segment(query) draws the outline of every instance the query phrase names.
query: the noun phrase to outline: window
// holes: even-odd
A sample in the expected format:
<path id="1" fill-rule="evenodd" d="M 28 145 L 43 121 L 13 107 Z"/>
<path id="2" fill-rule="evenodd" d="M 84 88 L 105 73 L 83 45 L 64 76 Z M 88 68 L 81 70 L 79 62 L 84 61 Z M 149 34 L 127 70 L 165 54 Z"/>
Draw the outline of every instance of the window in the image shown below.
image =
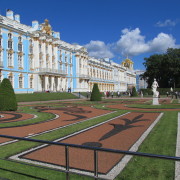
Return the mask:
<path id="1" fill-rule="evenodd" d="M 0 47 L 2 47 L 2 35 L 0 33 Z"/>
<path id="2" fill-rule="evenodd" d="M 8 53 L 8 66 L 13 66 L 12 55 L 11 53 Z"/>
<path id="3" fill-rule="evenodd" d="M 23 88 L 23 78 L 21 74 L 19 77 L 19 88 Z"/>
<path id="4" fill-rule="evenodd" d="M 43 65 L 43 60 L 41 59 L 40 58 L 40 62 L 39 65 L 41 69 Z"/>
<path id="5" fill-rule="evenodd" d="M 30 69 L 33 69 L 33 60 L 30 56 L 29 61 L 29 65 Z"/>
<path id="6" fill-rule="evenodd" d="M 8 33 L 8 38 L 11 39 L 12 39 L 12 34 L 10 33 Z"/>
<path id="7" fill-rule="evenodd" d="M 31 44 L 29 48 L 29 53 L 32 54 L 33 54 L 33 46 Z"/>
<path id="8" fill-rule="evenodd" d="M 20 35 L 18 38 L 19 42 L 23 41 L 22 40 L 22 37 Z"/>
<path id="9" fill-rule="evenodd" d="M 12 34 L 10 33 L 8 33 L 8 48 L 11 49 L 12 49 Z"/>
<path id="10" fill-rule="evenodd" d="M 48 45 L 46 45 L 46 52 L 48 55 Z"/>
<path id="11" fill-rule="evenodd" d="M 50 61 L 46 60 L 46 68 L 49 68 L 49 62 Z"/>
<path id="12" fill-rule="evenodd" d="M 40 43 L 39 45 L 39 52 L 43 51 L 42 50 L 42 47 Z"/>
<path id="13" fill-rule="evenodd" d="M 33 88 L 33 76 L 30 76 L 30 88 Z"/>
<path id="14" fill-rule="evenodd" d="M 13 86 L 13 74 L 11 72 L 8 76 L 8 78 L 12 86 Z"/>
<path id="15" fill-rule="evenodd" d="M 21 68 L 23 67 L 22 56 L 18 55 L 18 67 Z"/>
<path id="16" fill-rule="evenodd" d="M 22 52 L 22 43 L 20 41 L 18 44 L 18 51 Z"/>
<path id="17" fill-rule="evenodd" d="M 12 49 L 12 40 L 10 40 L 12 39 L 8 40 L 8 48 L 11 49 Z"/>
<path id="18" fill-rule="evenodd" d="M 31 38 L 30 40 L 29 43 L 30 41 L 29 52 L 31 54 L 33 54 L 33 46 Z"/>
<path id="19" fill-rule="evenodd" d="M 1 67 L 2 57 L 2 52 L 0 50 L 0 65 Z"/>

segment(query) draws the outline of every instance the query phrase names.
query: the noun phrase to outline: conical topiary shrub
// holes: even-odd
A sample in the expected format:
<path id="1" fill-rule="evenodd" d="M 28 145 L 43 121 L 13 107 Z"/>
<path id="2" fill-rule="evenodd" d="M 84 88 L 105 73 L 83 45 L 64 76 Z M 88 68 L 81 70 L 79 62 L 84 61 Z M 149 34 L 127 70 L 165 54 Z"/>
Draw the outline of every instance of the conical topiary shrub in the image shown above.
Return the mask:
<path id="1" fill-rule="evenodd" d="M 12 86 L 9 80 L 10 79 L 4 78 L 0 85 L 0 111 L 16 111 L 17 109 L 17 103 L 15 94 Z"/>
<path id="2" fill-rule="evenodd" d="M 92 90 L 90 101 L 101 101 L 101 94 L 98 87 L 98 84 L 95 83 Z"/>
<path id="3" fill-rule="evenodd" d="M 132 91 L 131 97 L 137 97 L 138 96 L 135 86 L 134 88 L 133 86 Z"/>

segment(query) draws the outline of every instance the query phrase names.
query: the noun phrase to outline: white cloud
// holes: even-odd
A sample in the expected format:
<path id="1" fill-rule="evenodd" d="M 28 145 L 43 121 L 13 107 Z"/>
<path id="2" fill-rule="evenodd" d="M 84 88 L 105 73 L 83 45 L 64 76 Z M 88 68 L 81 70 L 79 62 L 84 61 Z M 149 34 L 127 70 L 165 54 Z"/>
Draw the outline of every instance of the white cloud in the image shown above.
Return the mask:
<path id="1" fill-rule="evenodd" d="M 115 45 L 115 50 L 125 56 L 127 55 L 132 56 L 134 56 L 145 53 L 157 52 L 161 53 L 166 52 L 167 48 L 174 48 L 178 46 L 175 44 L 175 40 L 171 35 L 163 33 L 159 33 L 155 38 L 151 40 L 146 42 L 145 40 L 145 36 L 142 36 L 139 28 L 135 28 L 137 29 L 131 30 L 126 29 L 122 30 L 122 34 L 120 38 Z"/>
<path id="2" fill-rule="evenodd" d="M 158 37 L 156 37 L 151 41 L 148 42 L 149 46 L 149 52 L 164 52 L 169 48 L 175 48 L 177 47 L 175 43 L 176 41 L 172 36 L 164 33 L 161 33 L 156 36 Z"/>
<path id="3" fill-rule="evenodd" d="M 124 29 L 122 30 L 122 34 L 120 38 L 115 45 L 115 47 L 116 51 L 120 53 L 125 56 L 128 55 L 137 55 L 148 51 L 149 47 L 148 46 L 145 42 L 145 36 L 142 36 L 140 33 L 139 27 L 135 29 L 130 31 L 129 29 Z"/>
<path id="4" fill-rule="evenodd" d="M 159 27 L 164 27 L 175 26 L 177 23 L 177 21 L 173 21 L 169 19 L 168 19 L 163 22 L 160 21 L 156 23 L 156 26 Z"/>
<path id="5" fill-rule="evenodd" d="M 107 45 L 102 41 L 95 41 L 91 40 L 90 43 L 85 45 L 85 46 L 87 49 L 89 53 L 89 55 L 97 58 L 106 58 L 104 57 L 113 58 L 114 56 L 114 55 L 110 50 L 109 46 Z"/>
<path id="6" fill-rule="evenodd" d="M 136 28 L 132 30 L 126 28 L 121 31 L 122 33 L 119 40 L 116 42 L 110 44 L 106 44 L 102 41 L 95 41 L 91 40 L 90 43 L 89 43 L 84 46 L 88 49 L 89 55 L 98 58 L 103 58 L 107 57 L 109 58 L 113 58 L 115 54 L 118 56 L 128 56 L 132 57 L 138 55 L 146 53 L 162 53 L 166 52 L 168 48 L 180 48 L 180 45 L 176 45 L 176 40 L 172 37 L 174 36 L 164 33 L 160 33 L 155 37 L 152 39 L 148 41 L 146 41 L 146 37 L 142 35 L 140 29 Z"/>

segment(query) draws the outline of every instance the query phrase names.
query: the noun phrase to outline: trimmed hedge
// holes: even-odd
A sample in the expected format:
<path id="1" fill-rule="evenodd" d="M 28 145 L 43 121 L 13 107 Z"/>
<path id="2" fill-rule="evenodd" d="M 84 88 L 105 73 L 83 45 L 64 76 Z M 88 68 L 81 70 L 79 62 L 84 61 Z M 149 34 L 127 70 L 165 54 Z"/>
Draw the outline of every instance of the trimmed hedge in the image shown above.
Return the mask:
<path id="1" fill-rule="evenodd" d="M 10 81 L 8 80 L 10 79 L 4 78 L 1 84 L 0 85 L 0 110 L 3 111 L 16 111 L 17 109 L 17 103 L 15 94 L 12 86 Z"/>
<path id="2" fill-rule="evenodd" d="M 102 96 L 99 90 L 98 86 L 99 85 L 95 83 L 93 87 L 93 89 L 91 95 L 90 101 L 101 101 L 102 99 L 101 100 Z"/>
<path id="3" fill-rule="evenodd" d="M 132 91 L 131 97 L 137 97 L 138 96 L 135 86 L 134 88 L 133 86 Z"/>

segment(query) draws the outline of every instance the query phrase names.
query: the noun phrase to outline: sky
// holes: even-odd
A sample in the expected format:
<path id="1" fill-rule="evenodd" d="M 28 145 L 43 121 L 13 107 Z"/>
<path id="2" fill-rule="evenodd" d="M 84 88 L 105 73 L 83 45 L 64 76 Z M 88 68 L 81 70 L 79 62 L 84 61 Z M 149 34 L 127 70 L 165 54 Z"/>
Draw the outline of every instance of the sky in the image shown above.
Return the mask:
<path id="1" fill-rule="evenodd" d="M 28 1 L 22 0 L 0 0 L 0 14 L 4 16 L 6 15 L 6 9 L 11 9 L 14 13 L 20 15 L 21 23 L 27 25 L 31 26 L 33 20 L 37 20 L 40 24 L 44 22 L 45 19 L 48 19 L 54 31 L 60 32 L 61 40 L 71 43 L 76 43 L 86 47 L 89 53 L 89 55 L 98 58 L 108 57 L 117 63 L 122 63 L 123 60 L 128 57 L 134 62 L 134 69 L 145 70 L 143 63 L 145 62 L 144 58 L 148 58 L 152 54 L 157 54 L 165 53 L 168 48 L 180 48 L 180 0 L 99 0 L 32 0 Z"/>

